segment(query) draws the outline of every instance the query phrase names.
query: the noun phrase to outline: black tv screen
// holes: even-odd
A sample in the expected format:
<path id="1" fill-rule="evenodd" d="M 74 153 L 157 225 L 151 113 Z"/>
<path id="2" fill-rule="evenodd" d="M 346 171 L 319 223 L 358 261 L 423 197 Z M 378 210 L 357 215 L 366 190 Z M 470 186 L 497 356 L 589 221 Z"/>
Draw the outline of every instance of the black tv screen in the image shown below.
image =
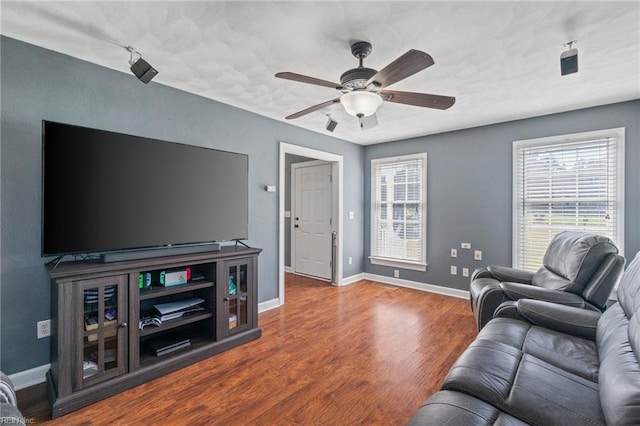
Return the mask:
<path id="1" fill-rule="evenodd" d="M 92 253 L 173 245 L 193 244 L 248 238 L 248 159 L 246 155 L 47 121 L 43 121 L 43 231 L 42 254 L 46 256 L 79 253 Z"/>

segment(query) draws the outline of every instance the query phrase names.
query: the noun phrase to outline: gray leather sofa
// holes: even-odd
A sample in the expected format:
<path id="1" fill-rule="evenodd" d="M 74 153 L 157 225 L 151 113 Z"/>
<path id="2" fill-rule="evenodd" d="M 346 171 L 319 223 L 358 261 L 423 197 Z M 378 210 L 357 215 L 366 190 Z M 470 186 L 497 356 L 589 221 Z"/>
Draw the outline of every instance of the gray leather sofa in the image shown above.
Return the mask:
<path id="1" fill-rule="evenodd" d="M 410 421 L 411 425 L 557 425 L 640 425 L 640 252 L 623 274 L 617 293 L 618 301 L 603 313 L 543 301 L 524 299 L 509 303 L 499 314 L 509 316 L 492 319 L 481 331 L 476 339 L 453 365 L 445 379 L 441 391 L 432 396 Z"/>
<path id="2" fill-rule="evenodd" d="M 624 267 L 624 258 L 618 254 L 618 249 L 609 238 L 588 233 L 573 231 L 565 231 L 554 236 L 546 251 L 542 266 L 536 273 L 507 267 L 491 266 L 475 270 L 471 278 L 470 293 L 471 305 L 479 331 L 493 317 L 497 308 L 505 301 L 514 301 L 523 298 L 542 300 L 598 311 L 604 311 L 608 298 Z"/>

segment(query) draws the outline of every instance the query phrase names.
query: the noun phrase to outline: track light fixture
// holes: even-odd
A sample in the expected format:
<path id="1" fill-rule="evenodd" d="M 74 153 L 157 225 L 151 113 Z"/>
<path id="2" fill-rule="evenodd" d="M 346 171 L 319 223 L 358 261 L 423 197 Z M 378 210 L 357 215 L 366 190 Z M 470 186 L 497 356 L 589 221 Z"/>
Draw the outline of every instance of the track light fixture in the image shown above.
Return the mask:
<path id="1" fill-rule="evenodd" d="M 146 84 L 154 78 L 159 72 L 154 68 L 146 61 L 143 59 L 141 54 L 132 46 L 128 46 L 126 49 L 130 52 L 130 56 L 129 63 L 130 64 L 132 73 L 141 81 Z"/>
<path id="2" fill-rule="evenodd" d="M 561 75 L 565 75 L 574 73 L 578 72 L 578 50 L 572 47 L 577 43 L 576 39 L 563 45 L 563 46 L 569 49 L 563 52 L 562 53 L 560 59 L 561 71 Z"/>
<path id="3" fill-rule="evenodd" d="M 328 132 L 333 132 L 337 126 L 338 124 L 338 122 L 334 120 L 331 116 L 327 114 L 328 120 L 326 126 L 326 130 L 330 131 Z"/>
<path id="4" fill-rule="evenodd" d="M 358 117 L 359 121 L 359 125 L 361 130 L 366 130 L 374 127 L 378 125 L 377 115 L 375 113 L 373 114 L 368 116 Z"/>

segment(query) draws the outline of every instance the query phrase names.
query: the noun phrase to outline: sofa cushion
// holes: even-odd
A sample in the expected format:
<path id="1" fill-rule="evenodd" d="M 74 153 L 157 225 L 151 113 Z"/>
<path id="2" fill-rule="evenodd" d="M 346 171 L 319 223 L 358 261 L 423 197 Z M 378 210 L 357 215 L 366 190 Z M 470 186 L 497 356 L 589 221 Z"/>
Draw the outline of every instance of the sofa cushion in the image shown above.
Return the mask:
<path id="1" fill-rule="evenodd" d="M 502 343 L 513 347 L 538 358 L 550 364 L 593 382 L 597 382 L 599 369 L 598 350 L 594 341 L 564 334 L 559 332 L 532 325 L 528 323 L 508 318 L 495 318 L 486 325 L 478 335 L 476 339 L 484 339 Z"/>
<path id="2" fill-rule="evenodd" d="M 510 415 L 532 424 L 595 425 L 605 423 L 599 400 L 598 384 L 557 367 L 534 356 L 503 343 L 479 338 L 470 346 L 456 362 L 445 378 L 442 389 L 466 393 L 496 407 Z"/>
<path id="3" fill-rule="evenodd" d="M 601 361 L 599 379 L 601 405 L 608 424 L 617 425 L 640 425 L 640 365 L 636 354 L 638 350 L 631 345 L 630 337 L 637 342 L 640 325 L 640 317 L 637 313 L 629 320 L 621 306 L 617 304 L 608 309 L 602 316 L 599 322 L 596 336 Z"/>
<path id="4" fill-rule="evenodd" d="M 414 416 L 409 423 L 410 426 L 440 424 L 450 426 L 521 426 L 528 424 L 514 417 L 502 412 L 495 407 L 471 396 L 459 392 L 441 391 L 431 397 Z"/>
<path id="5" fill-rule="evenodd" d="M 581 289 L 574 282 L 567 279 L 543 265 L 536 273 L 531 283 L 535 286 L 562 291 L 567 291 L 575 293 L 579 293 Z"/>
<path id="6" fill-rule="evenodd" d="M 616 247 L 609 238 L 577 231 L 563 231 L 553 238 L 546 251 L 543 260 L 543 267 L 533 276 L 532 283 L 537 286 L 576 293 L 580 293 L 591 276 L 595 273 L 603 259 L 610 254 L 619 252 Z"/>
<path id="7" fill-rule="evenodd" d="M 627 318 L 631 318 L 640 307 L 640 251 L 633 261 L 629 264 L 620 281 L 617 292 L 618 302 L 626 314 Z"/>

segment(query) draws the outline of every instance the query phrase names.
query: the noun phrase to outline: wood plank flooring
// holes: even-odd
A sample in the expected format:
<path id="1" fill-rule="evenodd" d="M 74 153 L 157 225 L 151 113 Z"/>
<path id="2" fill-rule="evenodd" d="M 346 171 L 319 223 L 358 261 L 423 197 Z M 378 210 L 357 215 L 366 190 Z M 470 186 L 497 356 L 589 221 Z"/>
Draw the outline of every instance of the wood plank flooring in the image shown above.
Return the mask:
<path id="1" fill-rule="evenodd" d="M 286 280 L 286 304 L 280 308 L 259 314 L 259 322 L 264 335 L 259 339 L 97 403 L 52 421 L 43 409 L 42 397 L 26 396 L 22 390 L 17 397 L 26 399 L 29 406 L 20 405 L 24 415 L 39 424 L 58 425 L 192 425 L 196 424 L 213 425 L 404 425 L 428 397 L 438 390 L 448 369 L 475 336 L 475 327 L 468 301 L 460 299 L 364 281 L 343 287 L 333 287 L 324 282 L 288 274 Z"/>

